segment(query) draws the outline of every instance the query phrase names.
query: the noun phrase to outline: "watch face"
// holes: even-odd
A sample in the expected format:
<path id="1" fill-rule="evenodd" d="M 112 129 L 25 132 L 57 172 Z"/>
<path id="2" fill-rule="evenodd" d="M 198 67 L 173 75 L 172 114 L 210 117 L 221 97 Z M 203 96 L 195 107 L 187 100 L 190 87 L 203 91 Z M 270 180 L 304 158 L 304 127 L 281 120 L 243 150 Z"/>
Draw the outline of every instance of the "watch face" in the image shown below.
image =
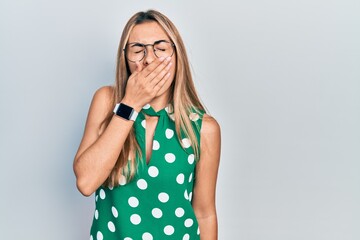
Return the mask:
<path id="1" fill-rule="evenodd" d="M 131 115 L 132 111 L 133 113 L 133 108 L 130 107 L 124 104 L 120 104 L 118 109 L 117 110 L 116 114 L 126 119 L 130 119 Z"/>

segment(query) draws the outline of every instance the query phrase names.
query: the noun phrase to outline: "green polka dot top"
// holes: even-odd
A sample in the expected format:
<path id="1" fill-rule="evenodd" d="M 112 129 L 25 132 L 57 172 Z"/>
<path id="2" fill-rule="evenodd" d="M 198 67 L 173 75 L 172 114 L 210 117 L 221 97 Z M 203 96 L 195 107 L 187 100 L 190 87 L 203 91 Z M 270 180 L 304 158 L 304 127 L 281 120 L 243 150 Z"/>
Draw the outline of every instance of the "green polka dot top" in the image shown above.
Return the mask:
<path id="1" fill-rule="evenodd" d="M 192 207 L 192 200 L 196 161 L 190 141 L 182 132 L 181 137 L 182 147 L 176 135 L 171 103 L 157 112 L 147 103 L 140 112 L 134 124 L 136 137 L 142 151 L 142 163 L 138 164 L 138 171 L 133 180 L 127 183 L 123 175 L 120 179 L 120 185 L 116 187 L 99 187 L 95 194 L 95 203 L 96 207 L 90 233 L 90 240 L 187 240 L 200 239 L 199 226 Z M 150 161 L 146 165 L 145 137 L 146 123 L 145 114 L 159 117 L 154 134 L 152 152 Z M 198 141 L 200 141 L 200 132 L 204 111 L 191 111 L 189 116 Z"/>

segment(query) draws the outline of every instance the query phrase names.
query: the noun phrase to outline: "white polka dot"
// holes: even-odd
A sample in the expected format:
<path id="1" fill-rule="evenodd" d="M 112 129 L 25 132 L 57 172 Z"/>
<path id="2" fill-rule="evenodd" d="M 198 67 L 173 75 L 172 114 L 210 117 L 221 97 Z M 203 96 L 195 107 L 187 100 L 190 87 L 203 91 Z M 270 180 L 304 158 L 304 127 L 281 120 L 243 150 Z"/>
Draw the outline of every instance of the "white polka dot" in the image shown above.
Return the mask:
<path id="1" fill-rule="evenodd" d="M 96 235 L 97 239 L 98 240 L 103 240 L 103 235 L 99 230 L 97 233 L 97 237 Z"/>
<path id="2" fill-rule="evenodd" d="M 184 223 L 185 227 L 191 227 L 193 224 L 193 220 L 191 218 L 187 218 L 189 219 L 186 219 Z"/>
<path id="3" fill-rule="evenodd" d="M 176 158 L 174 154 L 172 153 L 168 153 L 166 154 L 165 155 L 165 160 L 169 163 L 173 163 L 174 162 Z"/>
<path id="4" fill-rule="evenodd" d="M 119 181 L 119 185 L 123 186 L 124 185 L 126 184 L 126 177 L 124 175 L 120 174 Z"/>
<path id="5" fill-rule="evenodd" d="M 190 154 L 188 157 L 188 160 L 189 164 L 193 164 L 194 162 L 194 154 Z"/>
<path id="6" fill-rule="evenodd" d="M 147 104 L 143 106 L 143 109 L 149 109 L 150 108 L 150 104 Z"/>
<path id="7" fill-rule="evenodd" d="M 113 222 L 111 221 L 109 221 L 108 224 L 108 228 L 111 232 L 115 232 L 115 226 Z"/>
<path id="8" fill-rule="evenodd" d="M 167 225 L 164 229 L 164 233 L 167 235 L 172 235 L 174 232 L 174 227 L 170 225 Z"/>
<path id="9" fill-rule="evenodd" d="M 182 240 L 189 240 L 190 238 L 189 234 L 186 234 L 184 235 Z"/>
<path id="10" fill-rule="evenodd" d="M 158 150 L 160 148 L 160 144 L 157 140 L 153 140 L 153 150 Z"/>
<path id="11" fill-rule="evenodd" d="M 180 218 L 181 217 L 184 215 L 184 209 L 180 207 L 175 210 L 175 215 Z"/>
<path id="12" fill-rule="evenodd" d="M 133 239 L 129 237 L 125 237 L 124 240 L 133 240 Z"/>
<path id="13" fill-rule="evenodd" d="M 152 215 L 156 218 L 161 218 L 162 217 L 162 213 L 161 209 L 157 208 L 154 208 L 152 211 Z"/>
<path id="14" fill-rule="evenodd" d="M 137 214 L 132 214 L 130 218 L 131 223 L 135 225 L 138 225 L 141 221 L 141 217 Z"/>
<path id="15" fill-rule="evenodd" d="M 98 219 L 99 215 L 99 213 L 97 209 L 96 208 L 94 216 L 96 220 Z"/>
<path id="16" fill-rule="evenodd" d="M 200 230 L 198 226 L 197 231 L 197 235 L 201 234 L 200 233 Z"/>
<path id="17" fill-rule="evenodd" d="M 131 197 L 128 199 L 128 203 L 130 206 L 135 208 L 136 207 L 139 205 L 139 200 L 135 197 Z"/>
<path id="18" fill-rule="evenodd" d="M 190 112 L 189 117 L 191 121 L 196 121 L 200 118 L 198 114 L 196 113 L 191 113 Z"/>
<path id="19" fill-rule="evenodd" d="M 118 213 L 117 209 L 113 206 L 112 206 L 111 210 L 114 217 L 117 218 L 118 217 Z"/>
<path id="20" fill-rule="evenodd" d="M 113 186 L 108 186 L 109 191 L 110 190 L 113 190 Z"/>
<path id="21" fill-rule="evenodd" d="M 93 236 L 91 234 L 90 236 L 90 240 L 93 240 Z"/>
<path id="22" fill-rule="evenodd" d="M 188 138 L 184 138 L 183 137 L 182 142 L 185 148 L 189 148 L 191 146 L 191 142 Z"/>
<path id="23" fill-rule="evenodd" d="M 98 195 L 95 196 L 95 200 L 97 203 L 98 199 Z"/>
<path id="24" fill-rule="evenodd" d="M 141 126 L 142 124 L 143 128 L 146 128 L 146 123 L 145 119 L 141 121 Z"/>
<path id="25" fill-rule="evenodd" d="M 159 194 L 158 197 L 159 201 L 163 202 L 164 203 L 168 201 L 169 199 L 169 195 L 167 193 L 163 192 Z"/>
<path id="26" fill-rule="evenodd" d="M 186 200 L 189 200 L 189 198 L 187 190 L 187 188 L 184 192 L 184 196 Z"/>
<path id="27" fill-rule="evenodd" d="M 189 195 L 189 201 L 193 200 L 192 199 L 192 192 L 190 192 Z"/>
<path id="28" fill-rule="evenodd" d="M 174 133 L 174 131 L 173 130 L 168 128 L 167 130 L 166 128 L 165 134 L 167 139 L 169 139 L 173 137 Z"/>
<path id="29" fill-rule="evenodd" d="M 101 189 L 99 194 L 101 199 L 105 199 L 106 195 L 104 190 L 102 189 Z"/>
<path id="30" fill-rule="evenodd" d="M 184 182 L 184 174 L 180 173 L 176 178 L 177 183 L 179 184 L 183 184 Z"/>
<path id="31" fill-rule="evenodd" d="M 147 183 L 144 179 L 140 179 L 137 181 L 137 185 L 139 189 L 144 190 L 147 188 Z"/>
<path id="32" fill-rule="evenodd" d="M 189 181 L 188 179 L 189 183 L 192 181 L 193 174 L 192 172 L 189 177 Z"/>
<path id="33" fill-rule="evenodd" d="M 150 233 L 146 232 L 142 235 L 142 240 L 153 240 L 153 237 Z"/>
<path id="34" fill-rule="evenodd" d="M 158 168 L 154 167 L 156 166 L 151 166 L 150 168 L 149 166 L 148 172 L 151 177 L 155 177 L 158 176 L 159 172 Z"/>

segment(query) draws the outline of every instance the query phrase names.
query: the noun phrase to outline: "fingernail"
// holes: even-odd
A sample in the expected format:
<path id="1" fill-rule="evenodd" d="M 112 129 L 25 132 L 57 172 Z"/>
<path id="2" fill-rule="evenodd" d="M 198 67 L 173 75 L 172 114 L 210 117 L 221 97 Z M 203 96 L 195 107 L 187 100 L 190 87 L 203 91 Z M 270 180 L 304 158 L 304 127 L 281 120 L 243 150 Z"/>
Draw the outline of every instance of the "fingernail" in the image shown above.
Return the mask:
<path id="1" fill-rule="evenodd" d="M 171 59 L 171 57 L 167 57 L 166 60 L 168 63 Z"/>

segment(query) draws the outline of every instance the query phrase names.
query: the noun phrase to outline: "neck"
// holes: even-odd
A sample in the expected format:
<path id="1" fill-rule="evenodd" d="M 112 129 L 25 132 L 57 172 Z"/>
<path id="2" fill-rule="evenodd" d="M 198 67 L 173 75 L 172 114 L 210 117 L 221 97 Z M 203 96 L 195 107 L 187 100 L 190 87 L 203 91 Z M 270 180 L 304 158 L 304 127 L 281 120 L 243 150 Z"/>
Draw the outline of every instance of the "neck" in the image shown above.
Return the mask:
<path id="1" fill-rule="evenodd" d="M 156 97 L 149 103 L 155 111 L 158 111 L 164 108 L 169 103 L 169 99 L 170 93 L 171 92 L 167 91 L 161 95 Z"/>

